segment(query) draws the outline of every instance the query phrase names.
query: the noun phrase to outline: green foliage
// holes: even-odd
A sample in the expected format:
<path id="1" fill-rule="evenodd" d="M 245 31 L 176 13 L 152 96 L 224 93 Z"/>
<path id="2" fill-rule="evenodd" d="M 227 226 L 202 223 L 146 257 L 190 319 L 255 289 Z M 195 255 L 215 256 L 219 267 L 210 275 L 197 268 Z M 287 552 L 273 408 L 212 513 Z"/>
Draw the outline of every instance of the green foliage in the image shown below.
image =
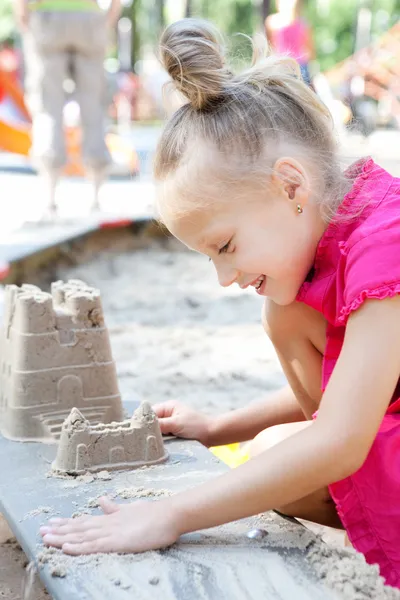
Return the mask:
<path id="1" fill-rule="evenodd" d="M 130 18 L 132 22 L 132 43 L 131 60 L 133 66 L 138 59 L 140 54 L 141 37 L 140 28 L 141 14 L 142 4 L 140 0 L 134 0 L 130 7 L 127 7 L 124 11 L 124 15 Z"/>
<path id="2" fill-rule="evenodd" d="M 8 39 L 13 38 L 16 32 L 15 24 L 13 14 L 12 4 L 12 0 L 0 0 L 0 43 Z"/>
<path id="3" fill-rule="evenodd" d="M 369 7 L 373 12 L 372 27 L 372 39 L 376 39 L 386 30 L 398 20 L 399 16 L 395 14 L 396 4 L 399 5 L 399 0 L 332 0 L 326 2 L 328 10 L 325 12 L 316 10 L 316 1 L 309 0 L 306 5 L 304 13 L 312 28 L 316 49 L 317 58 L 322 70 L 328 69 L 353 53 L 355 46 L 355 35 L 358 9 L 363 5 Z"/>
<path id="4" fill-rule="evenodd" d="M 198 0 L 193 2 L 195 15 L 207 18 L 214 22 L 229 38 L 230 45 L 229 49 L 233 62 L 240 66 L 244 62 L 248 62 L 252 54 L 251 42 L 246 36 L 252 36 L 258 25 L 257 22 L 258 13 L 252 0 L 218 0 L 218 2 L 213 2 L 210 0 Z"/>
<path id="5" fill-rule="evenodd" d="M 400 0 L 303 0 L 305 17 L 311 25 L 316 46 L 317 58 L 322 70 L 328 69 L 351 54 L 354 49 L 357 12 L 361 5 L 369 6 L 373 12 L 372 31 L 373 39 L 380 35 L 400 18 Z M 230 38 L 230 52 L 235 62 L 240 66 L 244 62 L 248 62 L 252 52 L 251 44 L 246 35 L 251 37 L 256 32 L 263 31 L 261 0 L 191 0 L 190 5 L 192 14 L 210 19 Z M 164 24 L 166 0 L 132 0 L 132 4 L 124 9 L 124 14 L 132 19 L 133 41 L 133 61 L 140 59 L 144 46 L 156 47 L 160 31 Z M 0 0 L 0 41 L 15 36 L 16 32 L 12 11 L 12 0 Z M 271 0 L 271 10 L 275 11 L 275 2 Z"/>
<path id="6" fill-rule="evenodd" d="M 219 19 L 221 28 L 225 29 L 226 33 L 230 36 L 230 52 L 233 61 L 239 68 L 243 62 L 248 62 L 252 54 L 252 47 L 250 41 L 247 36 L 252 36 L 256 28 L 254 7 L 251 0 L 236 0 L 230 10 L 228 9 L 227 14 L 230 15 L 230 19 L 223 19 L 221 13 Z"/>
<path id="7" fill-rule="evenodd" d="M 318 13 L 312 5 L 310 1 L 305 11 L 305 15 L 312 28 L 317 58 L 322 70 L 327 69 L 348 56 L 353 52 L 354 48 L 355 30 L 358 0 L 333 0 L 325 14 Z"/>

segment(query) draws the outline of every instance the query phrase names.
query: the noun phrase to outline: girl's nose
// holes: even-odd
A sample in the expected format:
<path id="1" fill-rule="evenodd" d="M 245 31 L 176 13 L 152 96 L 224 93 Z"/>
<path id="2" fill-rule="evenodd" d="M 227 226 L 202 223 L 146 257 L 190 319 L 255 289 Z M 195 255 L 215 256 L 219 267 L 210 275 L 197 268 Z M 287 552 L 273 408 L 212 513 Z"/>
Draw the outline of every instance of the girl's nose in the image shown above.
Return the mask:
<path id="1" fill-rule="evenodd" d="M 223 267 L 217 267 L 217 272 L 219 284 L 223 287 L 228 287 L 237 281 L 238 274 L 237 270 L 226 266 Z"/>

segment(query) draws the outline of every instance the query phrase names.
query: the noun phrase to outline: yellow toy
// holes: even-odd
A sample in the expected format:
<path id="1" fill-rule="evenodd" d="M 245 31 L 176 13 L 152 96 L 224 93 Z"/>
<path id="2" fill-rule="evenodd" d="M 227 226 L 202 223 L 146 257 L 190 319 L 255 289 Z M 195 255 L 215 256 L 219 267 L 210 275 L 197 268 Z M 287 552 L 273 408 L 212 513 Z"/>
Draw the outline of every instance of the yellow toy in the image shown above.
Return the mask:
<path id="1" fill-rule="evenodd" d="M 235 468 L 246 462 L 250 459 L 246 446 L 242 446 L 239 442 L 227 445 L 214 447 L 210 448 L 211 452 L 231 468 Z"/>

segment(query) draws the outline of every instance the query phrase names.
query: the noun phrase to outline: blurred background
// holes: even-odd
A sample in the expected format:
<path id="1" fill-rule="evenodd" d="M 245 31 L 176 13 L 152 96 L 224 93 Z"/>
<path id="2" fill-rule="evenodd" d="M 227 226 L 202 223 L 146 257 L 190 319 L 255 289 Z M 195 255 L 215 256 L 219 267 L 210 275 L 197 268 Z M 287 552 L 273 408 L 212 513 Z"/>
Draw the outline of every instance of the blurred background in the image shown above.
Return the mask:
<path id="1" fill-rule="evenodd" d="M 119 15 L 109 32 L 104 65 L 107 81 L 106 108 L 108 145 L 112 158 L 111 175 L 149 177 L 152 154 L 160 127 L 168 109 L 163 102 L 162 86 L 168 79 L 157 61 L 157 44 L 160 33 L 166 25 L 184 16 L 202 16 L 215 22 L 230 38 L 230 51 L 235 65 L 240 69 L 251 57 L 251 45 L 246 37 L 234 34 L 240 32 L 249 36 L 266 35 L 275 51 L 290 51 L 290 25 L 285 39 L 281 32 L 295 18 L 307 24 L 308 36 L 307 76 L 316 91 L 330 108 L 340 134 L 352 133 L 356 136 L 347 140 L 350 154 L 358 152 L 360 144 L 377 131 L 398 130 L 400 123 L 400 0 L 304 0 L 301 4 L 290 0 L 218 0 L 123 0 Z M 0 165 L 30 168 L 30 116 L 24 100 L 25 63 L 20 33 L 14 16 L 12 0 L 0 0 L 0 153 Z M 64 82 L 65 105 L 64 110 L 64 126 L 69 129 L 68 164 L 64 174 L 74 177 L 85 175 L 80 155 L 79 121 L 80 117 L 73 79 L 67 77 Z M 109 10 L 109 0 L 99 0 L 100 9 Z M 387 151 L 387 137 L 377 135 L 382 147 Z M 290 16 L 296 3 L 295 16 Z M 169 107 L 175 106 L 172 98 Z"/>
<path id="2" fill-rule="evenodd" d="M 184 16 L 202 16 L 213 21 L 226 33 L 230 35 L 232 55 L 238 67 L 251 57 L 251 49 L 247 39 L 235 34 L 239 32 L 251 36 L 265 31 L 265 19 L 278 10 L 274 0 L 177 0 L 122 0 L 121 16 L 109 41 L 105 63 L 109 89 L 109 118 L 113 124 L 128 125 L 132 122 L 149 122 L 161 119 L 164 115 L 160 85 L 166 80 L 156 60 L 157 44 L 160 33 L 166 25 Z M 302 17 L 307 21 L 311 29 L 315 47 L 312 70 L 314 76 L 320 73 L 325 75 L 335 97 L 349 106 L 351 96 L 364 96 L 371 99 L 370 122 L 363 126 L 369 131 L 374 126 L 398 126 L 400 117 L 399 96 L 400 35 L 399 30 L 400 0 L 304 0 L 300 8 Z M 1 68 L 10 72 L 22 83 L 24 69 L 20 38 L 13 14 L 12 0 L 0 0 L 0 18 Z M 73 96 L 73 87 L 66 82 L 66 97 Z M 108 0 L 100 0 L 99 4 L 105 11 L 108 7 Z M 351 118 L 346 111 L 343 118 Z"/>

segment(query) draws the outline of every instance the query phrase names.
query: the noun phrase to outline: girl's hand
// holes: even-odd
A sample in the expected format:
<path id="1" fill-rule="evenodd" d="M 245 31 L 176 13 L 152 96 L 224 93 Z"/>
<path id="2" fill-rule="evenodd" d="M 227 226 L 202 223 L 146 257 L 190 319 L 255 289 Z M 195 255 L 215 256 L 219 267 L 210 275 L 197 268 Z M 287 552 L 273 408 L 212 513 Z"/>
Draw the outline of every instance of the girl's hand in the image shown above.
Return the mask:
<path id="1" fill-rule="evenodd" d="M 52 518 L 49 524 L 40 528 L 44 544 L 60 548 L 66 553 L 72 555 L 113 552 L 124 553 L 135 553 L 164 548 L 173 544 L 179 536 L 175 513 L 168 503 L 168 499 L 151 502 L 137 501 L 131 504 L 117 504 L 105 498 L 101 498 L 99 502 L 104 514 L 100 516 L 86 516 L 74 519 Z"/>
<path id="2" fill-rule="evenodd" d="M 210 429 L 211 419 L 207 416 L 200 412 L 190 408 L 179 402 L 175 401 L 167 401 L 167 402 L 155 405 L 153 408 L 159 420 L 161 431 L 164 434 L 170 434 L 184 438 L 197 440 L 207 446 Z"/>

